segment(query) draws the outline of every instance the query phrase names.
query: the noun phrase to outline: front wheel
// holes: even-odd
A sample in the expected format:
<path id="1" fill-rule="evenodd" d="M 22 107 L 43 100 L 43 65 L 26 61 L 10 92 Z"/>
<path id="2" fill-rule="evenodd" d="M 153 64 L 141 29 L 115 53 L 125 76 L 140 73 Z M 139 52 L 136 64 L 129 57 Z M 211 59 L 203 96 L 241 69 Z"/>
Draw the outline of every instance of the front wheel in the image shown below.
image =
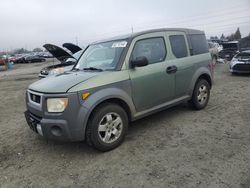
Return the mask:
<path id="1" fill-rule="evenodd" d="M 123 108 L 118 105 L 110 103 L 105 103 L 100 106 L 95 110 L 91 116 L 87 126 L 86 135 L 86 139 L 88 144 L 92 146 L 101 151 L 108 151 L 113 149 L 120 145 L 124 139 L 128 128 L 128 119 L 127 114 L 124 110 Z"/>
<path id="2" fill-rule="evenodd" d="M 197 110 L 201 110 L 201 109 L 205 108 L 209 100 L 210 94 L 210 88 L 211 88 L 209 83 L 204 79 L 200 79 L 196 84 L 193 92 L 192 99 L 190 101 L 191 105 Z"/>

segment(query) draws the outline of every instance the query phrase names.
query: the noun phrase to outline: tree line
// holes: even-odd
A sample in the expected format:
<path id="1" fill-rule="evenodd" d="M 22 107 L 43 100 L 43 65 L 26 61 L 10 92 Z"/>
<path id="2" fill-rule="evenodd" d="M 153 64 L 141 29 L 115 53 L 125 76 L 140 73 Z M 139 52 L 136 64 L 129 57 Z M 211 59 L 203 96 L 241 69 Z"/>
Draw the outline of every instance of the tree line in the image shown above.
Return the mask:
<path id="1" fill-rule="evenodd" d="M 225 36 L 222 32 L 222 36 L 221 34 L 220 38 L 217 36 L 211 36 L 210 39 L 213 40 L 218 40 L 227 41 L 231 41 L 240 40 L 242 37 L 239 26 L 236 31 L 236 32 L 233 33 L 227 36 Z M 250 37 L 250 32 L 249 35 Z"/>

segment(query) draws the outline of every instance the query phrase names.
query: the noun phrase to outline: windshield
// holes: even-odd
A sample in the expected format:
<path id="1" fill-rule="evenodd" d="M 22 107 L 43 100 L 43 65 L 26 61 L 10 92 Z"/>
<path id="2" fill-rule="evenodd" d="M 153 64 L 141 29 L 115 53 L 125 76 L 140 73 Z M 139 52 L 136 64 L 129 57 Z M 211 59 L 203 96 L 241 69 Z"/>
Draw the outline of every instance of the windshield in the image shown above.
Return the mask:
<path id="1" fill-rule="evenodd" d="M 82 54 L 84 50 L 81 50 L 77 52 L 72 55 L 77 61 L 81 55 Z"/>
<path id="2" fill-rule="evenodd" d="M 113 70 L 115 69 L 118 62 L 123 51 L 127 44 L 127 41 L 123 40 L 118 40 L 120 41 L 116 41 L 106 42 L 90 45 L 86 50 L 79 60 L 75 68 L 76 69 L 80 69 L 80 70 L 84 69 L 93 68 L 104 70 Z"/>
<path id="3" fill-rule="evenodd" d="M 250 53 L 246 52 L 243 52 L 238 54 L 234 57 L 236 58 L 241 59 L 249 59 L 250 57 Z"/>

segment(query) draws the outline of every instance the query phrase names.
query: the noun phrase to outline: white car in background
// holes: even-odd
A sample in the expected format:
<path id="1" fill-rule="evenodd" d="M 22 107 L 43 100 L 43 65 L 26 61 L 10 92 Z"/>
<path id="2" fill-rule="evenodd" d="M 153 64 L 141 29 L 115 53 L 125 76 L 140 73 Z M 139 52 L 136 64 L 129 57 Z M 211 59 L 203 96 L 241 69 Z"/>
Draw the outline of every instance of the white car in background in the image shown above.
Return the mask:
<path id="1" fill-rule="evenodd" d="M 233 57 L 229 64 L 230 71 L 232 74 L 237 73 L 250 73 L 250 50 L 246 50 L 246 51 L 239 52 L 238 54 Z"/>

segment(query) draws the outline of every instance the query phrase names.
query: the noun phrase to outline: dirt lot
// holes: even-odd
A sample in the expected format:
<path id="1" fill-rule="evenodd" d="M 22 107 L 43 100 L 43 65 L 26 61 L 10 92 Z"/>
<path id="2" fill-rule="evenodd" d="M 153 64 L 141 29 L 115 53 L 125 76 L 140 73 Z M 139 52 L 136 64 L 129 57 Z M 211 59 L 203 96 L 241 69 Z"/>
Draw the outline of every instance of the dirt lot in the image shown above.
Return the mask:
<path id="1" fill-rule="evenodd" d="M 84 143 L 62 143 L 47 141 L 35 134 L 28 128 L 23 115 L 25 108 L 25 103 L 24 99 L 25 91 L 29 84 L 37 80 L 37 74 L 44 64 L 32 64 L 28 65 L 17 65 L 14 70 L 6 72 L 0 71 L 0 178 L 0 187 L 181 187 L 212 187 L 233 188 L 237 187 L 250 188 L 250 76 L 232 76 L 228 71 L 227 65 L 216 65 L 215 83 L 211 93 L 211 99 L 206 109 L 201 111 L 192 111 L 184 104 L 151 116 L 133 123 L 124 142 L 119 148 L 107 153 L 101 153 L 90 148 Z"/>

